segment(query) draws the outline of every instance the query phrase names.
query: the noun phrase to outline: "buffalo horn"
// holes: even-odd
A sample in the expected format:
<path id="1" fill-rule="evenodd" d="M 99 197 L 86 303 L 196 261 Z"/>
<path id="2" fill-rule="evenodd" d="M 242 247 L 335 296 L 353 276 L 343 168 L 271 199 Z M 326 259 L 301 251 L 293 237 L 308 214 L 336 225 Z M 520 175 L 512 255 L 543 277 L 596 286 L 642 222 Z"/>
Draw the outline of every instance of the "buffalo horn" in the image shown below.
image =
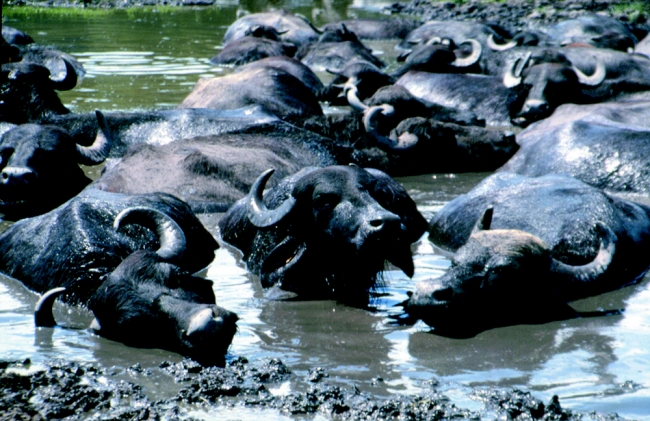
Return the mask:
<path id="1" fill-rule="evenodd" d="M 76 145 L 78 162 L 83 165 L 96 165 L 102 163 L 107 158 L 111 148 L 112 142 L 110 131 L 105 116 L 98 110 L 95 111 L 98 124 L 98 129 L 95 141 L 89 146 Z"/>
<path id="2" fill-rule="evenodd" d="M 262 228 L 271 226 L 277 223 L 289 213 L 297 202 L 293 196 L 289 196 L 281 205 L 274 209 L 269 210 L 264 203 L 262 195 L 267 182 L 274 172 L 274 169 L 269 169 L 260 175 L 251 188 L 246 200 L 246 213 L 251 223 L 257 227 Z"/>
<path id="3" fill-rule="evenodd" d="M 73 89 L 77 85 L 78 81 L 78 77 L 75 69 L 69 61 L 64 58 L 59 58 L 65 63 L 66 74 L 64 78 L 60 80 L 54 79 L 50 76 L 51 85 L 53 89 L 60 91 L 65 91 Z"/>
<path id="4" fill-rule="evenodd" d="M 529 52 L 524 56 L 523 60 L 520 58 L 514 61 L 505 74 L 503 80 L 503 84 L 508 88 L 512 88 L 520 84 L 522 80 L 521 74 L 529 61 L 532 54 L 533 53 Z M 521 64 L 521 66 L 517 65 Z"/>
<path id="5" fill-rule="evenodd" d="M 132 224 L 136 224 L 144 226 L 156 232 L 159 238 L 160 246 L 156 252 L 160 257 L 166 261 L 172 261 L 180 258 L 186 248 L 186 240 L 185 235 L 181 227 L 170 216 L 155 209 L 144 207 L 130 207 L 122 211 L 116 216 L 113 226 L 116 231 L 125 225 Z"/>
<path id="6" fill-rule="evenodd" d="M 476 63 L 479 59 L 482 53 L 482 48 L 480 43 L 476 40 L 471 38 L 464 41 L 463 43 L 469 43 L 472 47 L 472 52 L 467 57 L 463 58 L 456 58 L 452 64 L 456 67 L 468 67 Z"/>
<path id="7" fill-rule="evenodd" d="M 350 78 L 343 87 L 345 95 L 351 107 L 361 111 L 368 109 L 368 106 L 362 102 L 358 96 L 358 91 L 357 84 L 358 82 L 356 78 Z"/>
<path id="8" fill-rule="evenodd" d="M 594 280 L 599 276 L 606 271 L 612 260 L 616 247 L 617 236 L 610 228 L 601 222 L 597 222 L 595 226 L 596 230 L 600 232 L 602 236 L 599 251 L 597 255 L 592 262 L 579 266 L 572 266 L 553 259 L 552 272 L 568 275 L 579 282 L 586 283 Z"/>
<path id="9" fill-rule="evenodd" d="M 493 34 L 489 34 L 486 40 L 486 44 L 491 50 L 498 51 L 505 51 L 514 47 L 517 46 L 517 41 L 513 40 L 510 41 L 503 44 L 499 44 L 495 41 L 494 36 Z"/>
<path id="10" fill-rule="evenodd" d="M 66 291 L 66 288 L 62 287 L 58 287 L 50 290 L 43 294 L 35 306 L 34 314 L 35 326 L 38 327 L 53 327 L 57 325 L 53 315 L 52 310 L 53 304 L 57 297 L 58 297 Z"/>
<path id="11" fill-rule="evenodd" d="M 580 83 L 584 85 L 591 86 L 596 86 L 603 82 L 606 76 L 606 68 L 604 64 L 601 60 L 597 59 L 596 62 L 596 66 L 594 72 L 591 76 L 588 76 L 575 66 L 572 67 L 577 76 Z"/>
<path id="12" fill-rule="evenodd" d="M 371 132 L 377 129 L 377 116 L 380 114 L 384 116 L 389 116 L 394 115 L 395 111 L 394 107 L 389 104 L 381 104 L 381 105 L 369 107 L 367 105 L 364 111 L 363 124 L 366 132 Z"/>

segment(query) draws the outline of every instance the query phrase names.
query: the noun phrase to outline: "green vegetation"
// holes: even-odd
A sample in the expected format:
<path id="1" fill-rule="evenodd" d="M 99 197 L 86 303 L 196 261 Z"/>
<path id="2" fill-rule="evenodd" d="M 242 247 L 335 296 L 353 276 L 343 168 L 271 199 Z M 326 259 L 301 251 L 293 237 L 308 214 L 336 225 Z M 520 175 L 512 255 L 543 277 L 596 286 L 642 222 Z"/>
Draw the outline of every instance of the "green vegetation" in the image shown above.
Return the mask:
<path id="1" fill-rule="evenodd" d="M 43 16 L 54 17 L 59 16 L 87 18 L 101 18 L 113 14 L 122 14 L 136 18 L 154 12 L 164 14 L 175 13 L 192 9 L 187 7 L 175 6 L 142 6 L 127 8 L 110 8 L 92 7 L 88 8 L 80 7 L 51 7 L 29 6 L 5 6 L 3 8 L 3 17 L 10 18 L 20 18 L 32 16 Z"/>

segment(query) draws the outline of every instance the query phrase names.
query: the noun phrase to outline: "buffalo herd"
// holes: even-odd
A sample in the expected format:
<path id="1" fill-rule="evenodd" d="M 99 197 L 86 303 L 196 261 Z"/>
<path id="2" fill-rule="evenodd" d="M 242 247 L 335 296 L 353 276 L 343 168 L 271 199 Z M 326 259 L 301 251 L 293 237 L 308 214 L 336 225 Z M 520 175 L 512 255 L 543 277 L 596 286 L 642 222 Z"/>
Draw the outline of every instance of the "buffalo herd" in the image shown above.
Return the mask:
<path id="1" fill-rule="evenodd" d="M 196 273 L 210 264 L 219 245 L 194 214 L 224 213 L 219 222 L 220 240 L 241 251 L 243 262 L 264 288 L 297 299 L 332 299 L 365 309 L 389 262 L 411 278 L 417 270 L 410 247 L 424 236 L 452 258 L 451 268 L 441 277 L 417 283 L 402 306 L 402 322 L 424 321 L 437 334 L 461 338 L 504 325 L 539 323 L 588 316 L 572 308 L 571 302 L 638 282 L 650 264 L 650 207 L 640 203 L 650 195 L 650 55 L 648 27 L 601 15 L 584 15 L 541 28 L 514 31 L 489 21 L 417 21 L 403 18 L 355 19 L 316 27 L 307 19 L 284 10 L 244 15 L 227 29 L 220 52 L 210 63 L 237 67 L 225 76 L 201 79 L 175 110 L 73 114 L 60 101 L 56 91 L 73 89 L 86 73 L 73 56 L 38 44 L 19 30 L 2 26 L 0 99 L 0 214 L 14 223 L 0 235 L 0 270 L 42 296 L 35 309 L 36 326 L 56 326 L 51 307 L 55 299 L 88 308 L 96 316 L 90 330 L 130 346 L 164 348 L 208 365 L 221 365 L 236 331 L 237 315 L 215 304 L 219 288 Z M 448 203 L 427 223 L 404 187 L 392 177 L 457 172 L 493 172 L 472 190 Z M 396 39 L 397 63 L 387 63 L 363 42 L 372 39 Z M 101 176 L 93 182 L 80 166 L 103 164 Z M 324 105 L 340 106 L 345 113 L 324 112 Z"/>

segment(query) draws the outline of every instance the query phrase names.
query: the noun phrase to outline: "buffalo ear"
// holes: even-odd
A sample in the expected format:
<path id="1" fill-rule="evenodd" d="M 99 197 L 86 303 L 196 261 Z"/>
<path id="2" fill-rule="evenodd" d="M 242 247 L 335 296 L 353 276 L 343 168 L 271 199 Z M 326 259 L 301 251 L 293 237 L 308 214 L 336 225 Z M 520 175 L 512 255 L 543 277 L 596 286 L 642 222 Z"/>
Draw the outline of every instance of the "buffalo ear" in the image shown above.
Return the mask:
<path id="1" fill-rule="evenodd" d="M 493 214 L 493 206 L 489 205 L 485 210 L 483 214 L 479 219 L 474 226 L 472 230 L 472 234 L 476 233 L 480 231 L 489 230 L 491 226 Z"/>

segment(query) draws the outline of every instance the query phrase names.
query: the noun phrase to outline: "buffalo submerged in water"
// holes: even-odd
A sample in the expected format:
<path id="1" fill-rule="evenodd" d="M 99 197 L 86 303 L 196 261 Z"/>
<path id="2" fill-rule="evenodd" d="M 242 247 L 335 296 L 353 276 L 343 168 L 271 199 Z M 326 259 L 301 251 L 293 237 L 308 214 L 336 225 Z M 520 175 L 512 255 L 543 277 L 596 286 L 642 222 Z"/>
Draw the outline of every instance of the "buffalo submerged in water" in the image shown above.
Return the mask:
<path id="1" fill-rule="evenodd" d="M 422 319 L 439 334 L 461 337 L 471 336 L 490 328 L 525 323 L 543 323 L 583 316 L 567 303 L 620 288 L 641 279 L 650 264 L 648 253 L 638 252 L 650 248 L 650 207 L 611 196 L 598 189 L 565 175 L 550 175 L 534 178 L 503 172 L 490 176 L 468 193 L 451 201 L 433 217 L 429 225 L 430 239 L 436 246 L 453 254 L 451 268 L 440 278 L 418 284 L 416 290 L 405 304 L 406 311 L 413 317 Z"/>
<path id="2" fill-rule="evenodd" d="M 317 298 L 332 297 L 345 302 L 367 305 L 369 291 L 375 286 L 387 260 L 401 269 L 409 276 L 413 276 L 414 270 L 410 247 L 424 232 L 426 222 L 403 187 L 384 173 L 377 170 L 367 170 L 354 166 L 334 166 L 322 168 L 307 168 L 283 180 L 262 197 L 262 191 L 272 171 L 264 172 L 251 189 L 250 195 L 235 204 L 218 223 L 223 240 L 241 250 L 250 271 L 260 276 L 262 286 L 267 288 L 276 286 L 301 298 Z"/>

